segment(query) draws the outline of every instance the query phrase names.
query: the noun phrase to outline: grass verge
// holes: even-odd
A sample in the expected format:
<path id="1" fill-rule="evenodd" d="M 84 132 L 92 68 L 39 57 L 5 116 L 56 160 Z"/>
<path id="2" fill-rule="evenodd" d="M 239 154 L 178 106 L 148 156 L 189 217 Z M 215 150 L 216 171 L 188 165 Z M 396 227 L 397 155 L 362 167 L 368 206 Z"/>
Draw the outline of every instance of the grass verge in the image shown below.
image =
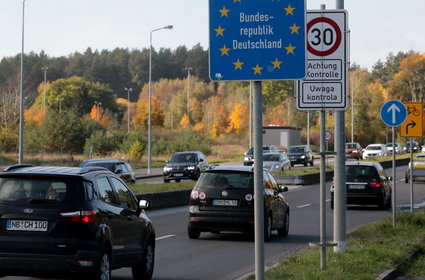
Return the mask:
<path id="1" fill-rule="evenodd" d="M 397 218 L 396 228 L 393 228 L 391 218 L 387 218 L 382 221 L 366 225 L 347 235 L 347 247 L 348 249 L 346 253 L 333 253 L 332 249 L 327 249 L 327 269 L 320 270 L 320 249 L 310 249 L 291 257 L 286 261 L 274 268 L 266 272 L 265 278 L 269 280 L 282 279 L 291 280 L 305 279 L 314 280 L 341 280 L 345 279 L 368 280 L 374 279 L 383 272 L 394 267 L 400 263 L 413 252 L 416 250 L 425 250 L 425 246 L 423 241 L 425 236 L 425 210 L 412 213 L 398 213 Z M 252 275 L 249 279 L 255 279 Z"/>

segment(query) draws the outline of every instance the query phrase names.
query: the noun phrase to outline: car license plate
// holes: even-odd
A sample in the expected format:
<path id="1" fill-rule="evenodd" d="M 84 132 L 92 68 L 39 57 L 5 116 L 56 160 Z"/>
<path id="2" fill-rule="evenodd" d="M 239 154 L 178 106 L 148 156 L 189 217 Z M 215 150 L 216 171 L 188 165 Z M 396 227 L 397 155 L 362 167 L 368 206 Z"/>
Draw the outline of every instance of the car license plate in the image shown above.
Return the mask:
<path id="1" fill-rule="evenodd" d="M 14 231 L 47 231 L 48 227 L 48 222 L 46 221 L 42 221 L 22 220 L 7 220 L 7 230 Z"/>
<path id="2" fill-rule="evenodd" d="M 348 185 L 348 189 L 365 189 L 365 185 Z"/>
<path id="3" fill-rule="evenodd" d="M 176 173 L 175 172 L 174 177 L 181 177 L 184 175 L 181 173 Z"/>
<path id="4" fill-rule="evenodd" d="M 215 199 L 217 200 L 213 200 L 212 203 L 215 206 L 236 206 L 238 205 L 238 201 L 236 200 L 225 200 Z"/>

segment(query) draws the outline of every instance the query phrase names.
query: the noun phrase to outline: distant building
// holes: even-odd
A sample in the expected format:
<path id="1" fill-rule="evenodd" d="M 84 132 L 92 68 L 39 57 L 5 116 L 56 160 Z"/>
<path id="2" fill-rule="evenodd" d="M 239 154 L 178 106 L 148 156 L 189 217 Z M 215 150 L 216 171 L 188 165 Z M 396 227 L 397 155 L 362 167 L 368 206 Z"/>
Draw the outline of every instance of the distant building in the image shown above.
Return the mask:
<path id="1" fill-rule="evenodd" d="M 281 149 L 285 149 L 293 145 L 301 145 L 301 128 L 294 126 L 263 126 L 263 145 L 275 145 Z"/>

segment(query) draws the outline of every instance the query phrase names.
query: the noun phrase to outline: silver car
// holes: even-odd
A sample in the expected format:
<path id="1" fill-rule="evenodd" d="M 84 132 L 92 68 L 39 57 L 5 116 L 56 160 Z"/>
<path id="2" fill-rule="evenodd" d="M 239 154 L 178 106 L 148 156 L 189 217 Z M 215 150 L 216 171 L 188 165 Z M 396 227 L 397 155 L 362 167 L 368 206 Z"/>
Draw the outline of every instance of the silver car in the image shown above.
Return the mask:
<path id="1" fill-rule="evenodd" d="M 291 164 L 285 153 L 279 152 L 274 152 L 272 153 L 267 153 L 263 154 L 263 167 L 268 170 L 272 172 L 275 171 L 279 171 L 290 170 L 291 168 Z"/>

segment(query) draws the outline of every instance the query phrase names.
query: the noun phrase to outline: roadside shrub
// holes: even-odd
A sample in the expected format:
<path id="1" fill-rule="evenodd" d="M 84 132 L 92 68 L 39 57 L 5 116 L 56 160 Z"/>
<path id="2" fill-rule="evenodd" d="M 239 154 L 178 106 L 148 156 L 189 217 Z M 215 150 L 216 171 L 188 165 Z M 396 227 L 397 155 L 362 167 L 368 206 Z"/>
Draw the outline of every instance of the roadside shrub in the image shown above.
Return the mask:
<path id="1" fill-rule="evenodd" d="M 136 141 L 132 143 L 128 153 L 128 159 L 131 160 L 141 160 L 144 152 L 144 147 L 140 141 L 136 140 Z"/>

